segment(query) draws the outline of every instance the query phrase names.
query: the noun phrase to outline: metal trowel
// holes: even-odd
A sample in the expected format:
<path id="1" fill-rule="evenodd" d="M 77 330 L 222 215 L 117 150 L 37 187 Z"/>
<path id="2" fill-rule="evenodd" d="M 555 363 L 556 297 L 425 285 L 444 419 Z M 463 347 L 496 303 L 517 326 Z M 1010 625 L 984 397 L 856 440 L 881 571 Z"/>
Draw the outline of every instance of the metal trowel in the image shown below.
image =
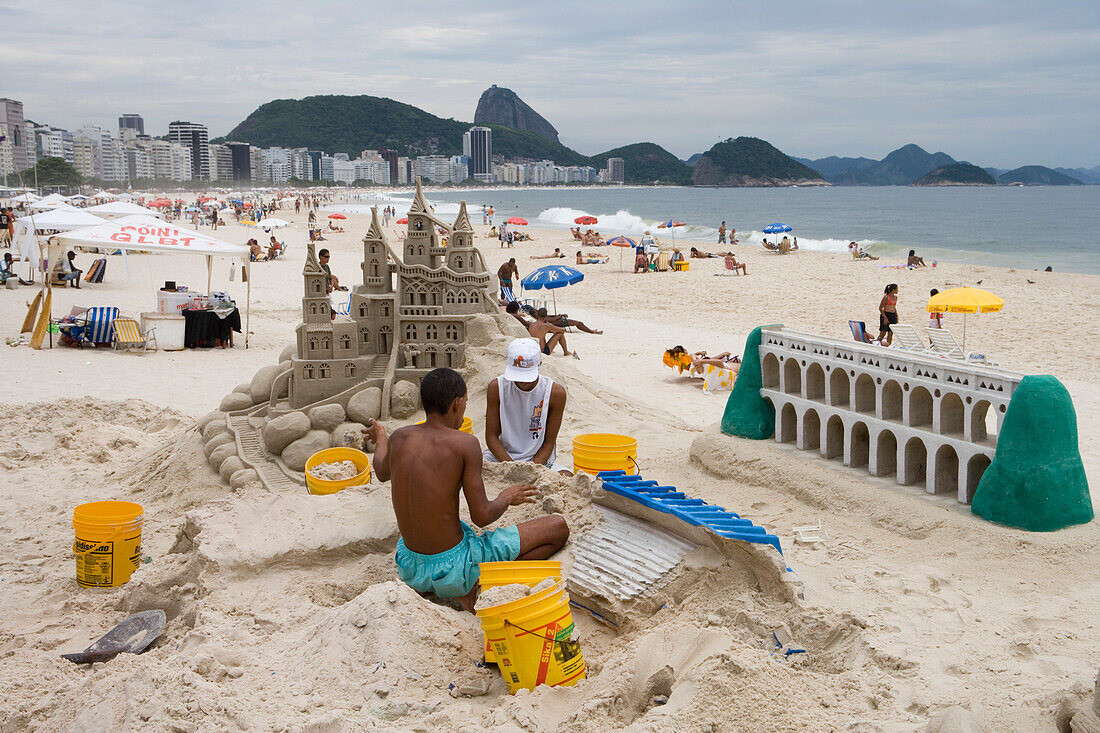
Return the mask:
<path id="1" fill-rule="evenodd" d="M 160 609 L 145 611 L 129 616 L 83 651 L 60 656 L 76 664 L 84 664 L 107 661 L 124 652 L 138 654 L 146 650 L 164 631 L 166 624 L 166 613 Z"/>

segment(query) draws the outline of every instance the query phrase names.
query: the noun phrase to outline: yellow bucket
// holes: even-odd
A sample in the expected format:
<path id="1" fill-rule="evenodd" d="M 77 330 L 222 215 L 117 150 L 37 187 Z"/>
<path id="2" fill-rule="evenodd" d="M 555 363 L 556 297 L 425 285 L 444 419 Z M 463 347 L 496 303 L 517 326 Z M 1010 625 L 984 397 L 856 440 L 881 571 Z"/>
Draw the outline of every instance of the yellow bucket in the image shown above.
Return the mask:
<path id="1" fill-rule="evenodd" d="M 73 526 L 75 533 L 73 551 L 75 555 L 77 581 L 80 587 L 116 587 L 125 584 L 139 564 L 141 553 L 141 533 L 143 521 L 143 507 L 137 503 L 122 501 L 100 501 L 78 505 L 73 512 Z"/>
<path id="2" fill-rule="evenodd" d="M 550 588 L 513 602 L 487 608 L 477 611 L 483 631 L 493 648 L 500 670 L 511 693 L 524 689 L 534 689 L 537 685 L 572 686 L 585 677 L 586 669 L 579 642 L 573 641 L 574 625 L 563 581 L 559 581 Z"/>
<path id="3" fill-rule="evenodd" d="M 532 587 L 548 577 L 553 577 L 556 582 L 561 580 L 561 561 L 504 561 L 480 563 L 479 567 L 480 571 L 479 584 L 482 592 L 489 588 L 508 584 L 519 583 Z M 490 663 L 496 663 L 496 657 L 486 636 L 485 640 L 484 661 Z"/>
<path id="4" fill-rule="evenodd" d="M 594 475 L 602 471 L 615 470 L 622 470 L 629 474 L 636 474 L 637 440 L 630 436 L 606 433 L 578 434 L 573 441 L 573 450 L 574 472 L 583 472 Z"/>
<path id="5" fill-rule="evenodd" d="M 460 431 L 464 432 L 468 434 L 473 434 L 472 429 L 472 419 L 468 416 L 464 416 L 460 429 Z M 420 421 L 415 424 L 424 424 L 425 421 Z"/>
<path id="6" fill-rule="evenodd" d="M 336 493 L 350 486 L 358 486 L 366 484 L 370 481 L 371 475 L 370 462 L 367 454 L 357 449 L 344 447 L 326 449 L 313 454 L 307 461 L 305 465 L 305 476 L 309 493 L 316 495 L 327 495 Z M 320 479 L 311 475 L 310 469 L 322 463 L 331 463 L 345 460 L 352 461 L 361 472 L 351 479 L 336 481 Z"/>

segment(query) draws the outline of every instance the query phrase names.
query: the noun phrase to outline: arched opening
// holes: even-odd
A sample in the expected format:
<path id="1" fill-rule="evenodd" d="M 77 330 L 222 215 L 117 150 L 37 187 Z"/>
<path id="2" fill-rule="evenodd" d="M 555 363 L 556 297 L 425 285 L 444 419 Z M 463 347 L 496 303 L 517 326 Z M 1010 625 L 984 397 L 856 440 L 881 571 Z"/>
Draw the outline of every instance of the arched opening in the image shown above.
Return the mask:
<path id="1" fill-rule="evenodd" d="M 940 433 L 947 435 L 962 435 L 964 428 L 965 411 L 962 399 L 958 394 L 947 392 L 940 401 Z"/>
<path id="2" fill-rule="evenodd" d="M 356 371 L 356 367 L 354 363 L 349 363 L 345 365 L 345 378 L 354 378 Z"/>
<path id="3" fill-rule="evenodd" d="M 359 317 L 362 318 L 366 318 L 368 314 L 367 304 L 365 301 L 359 303 L 358 309 Z"/>
<path id="4" fill-rule="evenodd" d="M 870 443 L 868 427 L 863 422 L 857 422 L 852 428 L 851 446 L 850 453 L 850 461 L 848 465 L 853 468 L 864 467 L 868 466 L 869 456 L 869 447 Z"/>
<path id="5" fill-rule="evenodd" d="M 436 347 L 432 346 L 428 346 L 425 352 L 427 362 L 427 366 L 434 369 L 437 365 L 437 352 Z"/>
<path id="6" fill-rule="evenodd" d="M 876 388 L 873 378 L 867 374 L 861 374 L 856 378 L 855 389 L 855 411 L 873 415 L 876 410 Z"/>
<path id="7" fill-rule="evenodd" d="M 958 456 L 954 448 L 949 445 L 943 445 L 936 451 L 936 462 L 934 486 L 935 493 L 958 493 L 959 461 Z"/>
<path id="8" fill-rule="evenodd" d="M 451 368 L 457 366 L 457 351 L 452 347 L 447 347 L 444 354 L 445 364 L 446 367 Z"/>
<path id="9" fill-rule="evenodd" d="M 843 458 L 844 427 L 842 419 L 838 416 L 834 415 L 829 418 L 826 425 L 825 447 L 822 453 L 823 457 L 830 459 Z"/>
<path id="10" fill-rule="evenodd" d="M 778 390 L 780 385 L 780 379 L 779 378 L 780 370 L 778 358 L 773 354 L 769 353 L 764 356 L 762 363 L 762 387 L 769 389 Z"/>
<path id="11" fill-rule="evenodd" d="M 889 380 L 883 385 L 882 400 L 882 419 L 888 420 L 901 421 L 903 413 L 903 407 L 904 399 L 902 387 L 895 381 Z"/>
<path id="12" fill-rule="evenodd" d="M 781 433 L 779 436 L 780 442 L 793 442 L 796 440 L 797 426 L 797 414 L 792 404 L 788 403 L 783 406 L 781 413 Z"/>
<path id="13" fill-rule="evenodd" d="M 982 454 L 977 454 L 971 458 L 967 465 L 966 503 L 970 503 L 973 499 L 974 494 L 981 479 L 991 462 L 989 458 Z"/>
<path id="14" fill-rule="evenodd" d="M 808 399 L 820 402 L 824 402 L 825 396 L 825 375 L 823 367 L 819 364 L 815 362 L 807 366 L 806 377 L 806 397 Z"/>
<path id="15" fill-rule="evenodd" d="M 808 409 L 803 417 L 802 431 L 803 441 L 802 445 L 804 450 L 819 450 L 821 428 L 820 417 L 816 411 L 812 409 Z"/>
<path id="16" fill-rule="evenodd" d="M 911 438 L 905 445 L 905 474 L 901 483 L 908 485 L 920 483 L 924 483 L 926 479 L 927 452 L 924 443 L 918 438 Z"/>
<path id="17" fill-rule="evenodd" d="M 988 442 L 995 445 L 998 431 L 996 411 L 991 409 L 992 405 L 988 400 L 980 400 L 973 406 L 971 418 L 971 435 L 970 439 L 974 442 Z"/>
<path id="18" fill-rule="evenodd" d="M 876 461 L 874 475 L 881 476 L 895 474 L 897 470 L 897 439 L 890 430 L 882 430 L 878 436 L 876 449 Z"/>
<path id="19" fill-rule="evenodd" d="M 390 352 L 391 340 L 391 329 L 387 326 L 382 326 L 379 331 L 379 353 L 385 354 Z"/>
<path id="20" fill-rule="evenodd" d="M 784 393 L 788 394 L 801 396 L 802 391 L 801 380 L 801 368 L 797 360 L 789 358 L 783 363 L 783 374 L 784 380 L 783 389 Z"/>
<path id="21" fill-rule="evenodd" d="M 931 394 L 925 387 L 917 386 L 911 392 L 909 396 L 909 419 L 908 423 L 910 427 L 928 427 L 932 425 L 933 401 Z"/>
<path id="22" fill-rule="evenodd" d="M 829 403 L 834 406 L 848 407 L 850 400 L 850 381 L 848 373 L 843 369 L 837 368 L 832 370 L 829 378 L 830 382 L 830 398 Z"/>

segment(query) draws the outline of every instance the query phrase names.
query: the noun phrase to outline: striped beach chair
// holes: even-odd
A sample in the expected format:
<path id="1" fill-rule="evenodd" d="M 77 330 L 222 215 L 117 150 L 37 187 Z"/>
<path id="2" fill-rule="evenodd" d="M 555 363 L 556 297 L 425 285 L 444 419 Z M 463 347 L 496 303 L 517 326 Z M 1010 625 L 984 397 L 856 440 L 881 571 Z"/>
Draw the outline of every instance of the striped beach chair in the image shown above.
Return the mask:
<path id="1" fill-rule="evenodd" d="M 143 332 L 138 322 L 132 318 L 124 317 L 114 319 L 113 328 L 113 346 L 116 350 L 141 348 L 143 356 L 146 351 L 151 340 L 155 345 L 155 327 Z"/>
<path id="2" fill-rule="evenodd" d="M 83 337 L 83 342 L 94 344 L 110 344 L 113 340 L 113 324 L 120 310 L 116 307 L 94 307 L 88 309 L 85 314 L 85 327 Z"/>

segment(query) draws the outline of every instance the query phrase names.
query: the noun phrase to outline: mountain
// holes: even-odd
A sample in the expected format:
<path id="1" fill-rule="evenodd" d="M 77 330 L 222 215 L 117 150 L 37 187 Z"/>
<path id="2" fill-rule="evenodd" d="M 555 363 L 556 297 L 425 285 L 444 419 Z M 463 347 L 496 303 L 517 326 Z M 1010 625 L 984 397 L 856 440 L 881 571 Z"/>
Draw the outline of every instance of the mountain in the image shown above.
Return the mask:
<path id="1" fill-rule="evenodd" d="M 717 143 L 698 160 L 692 171 L 691 180 L 696 185 L 725 186 L 782 186 L 807 183 L 814 184 L 826 183 L 818 172 L 796 161 L 765 141 L 751 137 L 740 137 Z"/>
<path id="2" fill-rule="evenodd" d="M 226 135 L 225 139 L 247 142 L 260 147 L 305 147 L 330 153 L 344 152 L 356 158 L 365 149 L 389 148 L 410 156 L 435 154 L 450 155 L 462 154 L 462 135 L 472 125 L 452 119 L 443 119 L 413 106 L 390 99 L 363 95 L 356 96 L 326 95 L 293 100 L 275 100 L 260 106 Z M 535 132 L 516 130 L 489 123 L 493 131 L 493 152 L 508 158 L 552 159 L 563 165 L 585 165 L 589 158 Z"/>
<path id="3" fill-rule="evenodd" d="M 1078 168 L 1070 169 L 1062 167 L 1052 169 L 1057 172 L 1077 179 L 1087 184 L 1100 184 L 1100 165 L 1090 169 L 1082 168 Z"/>
<path id="4" fill-rule="evenodd" d="M 911 185 L 916 186 L 946 186 L 969 185 L 995 185 L 996 181 L 991 175 L 981 168 L 967 163 L 954 163 L 939 167 L 913 181 Z"/>
<path id="5" fill-rule="evenodd" d="M 592 157 L 592 165 L 597 168 L 604 168 L 608 158 L 619 157 L 624 159 L 624 175 L 626 183 L 643 184 L 657 183 L 681 185 L 691 185 L 692 171 L 690 167 L 671 153 L 654 143 L 646 142 L 629 145 L 604 152 Z"/>
<path id="6" fill-rule="evenodd" d="M 932 155 L 916 144 L 908 144 L 892 152 L 878 163 L 857 169 L 851 168 L 841 173 L 832 180 L 836 185 L 906 185 L 935 169 L 956 163 L 947 153 L 938 152 Z"/>
<path id="7" fill-rule="evenodd" d="M 687 159 L 683 161 L 686 165 L 690 167 L 694 167 L 698 160 L 702 157 L 703 153 L 697 153 L 692 155 Z"/>
<path id="8" fill-rule="evenodd" d="M 559 142 L 558 131 L 549 122 L 524 102 L 512 90 L 494 85 L 482 93 L 477 105 L 474 117 L 475 124 L 492 124 L 501 125 L 515 130 L 535 132 L 555 142 Z"/>
<path id="9" fill-rule="evenodd" d="M 879 161 L 863 157 L 845 157 L 829 156 L 829 157 L 813 160 L 795 157 L 795 160 L 820 173 L 828 180 L 832 180 L 837 176 L 847 170 L 854 169 L 861 170 L 878 163 Z"/>
<path id="10" fill-rule="evenodd" d="M 1008 172 L 1009 169 L 1001 169 L 993 167 L 982 167 L 985 171 L 995 178 L 997 178 L 1002 175 Z"/>
<path id="11" fill-rule="evenodd" d="M 1030 166 L 1024 166 L 1004 173 L 996 178 L 999 184 L 1007 184 L 1022 183 L 1026 185 L 1049 185 L 1053 186 L 1082 185 L 1082 181 L 1074 177 L 1060 173 L 1048 167 L 1034 165 Z"/>

